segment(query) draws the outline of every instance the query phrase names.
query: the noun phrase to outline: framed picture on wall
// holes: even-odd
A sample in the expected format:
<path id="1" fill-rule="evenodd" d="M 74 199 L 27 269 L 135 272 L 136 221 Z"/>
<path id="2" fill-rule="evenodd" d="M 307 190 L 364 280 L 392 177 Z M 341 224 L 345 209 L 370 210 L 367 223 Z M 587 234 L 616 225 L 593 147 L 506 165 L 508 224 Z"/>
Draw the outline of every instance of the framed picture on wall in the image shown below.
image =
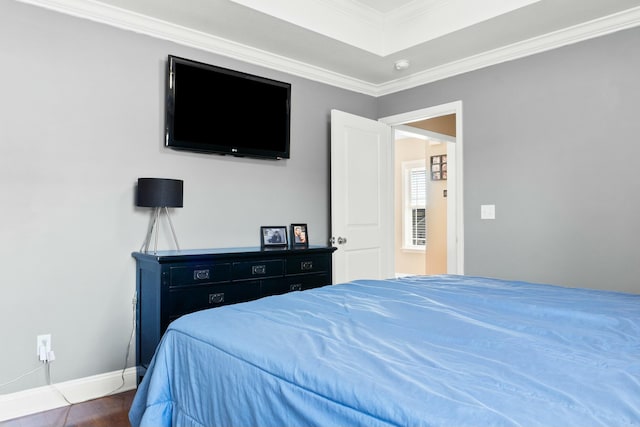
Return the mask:
<path id="1" fill-rule="evenodd" d="M 447 155 L 436 155 L 430 157 L 430 161 L 431 181 L 447 180 Z"/>

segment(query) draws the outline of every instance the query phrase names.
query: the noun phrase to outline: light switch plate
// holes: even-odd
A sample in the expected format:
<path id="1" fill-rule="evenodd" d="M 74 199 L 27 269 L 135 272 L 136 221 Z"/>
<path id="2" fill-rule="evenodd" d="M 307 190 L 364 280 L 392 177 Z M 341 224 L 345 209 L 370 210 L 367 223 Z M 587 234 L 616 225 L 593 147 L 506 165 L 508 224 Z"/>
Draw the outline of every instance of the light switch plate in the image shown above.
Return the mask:
<path id="1" fill-rule="evenodd" d="M 495 219 L 495 205 L 481 205 L 481 219 Z"/>

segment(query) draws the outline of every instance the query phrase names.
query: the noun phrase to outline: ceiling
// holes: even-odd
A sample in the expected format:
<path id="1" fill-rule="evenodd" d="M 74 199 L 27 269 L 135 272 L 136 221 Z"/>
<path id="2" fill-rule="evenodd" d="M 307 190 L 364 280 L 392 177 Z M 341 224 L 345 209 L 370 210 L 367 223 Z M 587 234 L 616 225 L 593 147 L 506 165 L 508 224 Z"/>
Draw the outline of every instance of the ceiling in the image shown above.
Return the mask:
<path id="1" fill-rule="evenodd" d="M 640 25 L 640 0 L 245 0 L 17 0 L 161 38 L 356 91 L 377 96 L 605 34 Z M 397 70 L 394 64 L 400 60 L 409 61 L 409 68 Z"/>

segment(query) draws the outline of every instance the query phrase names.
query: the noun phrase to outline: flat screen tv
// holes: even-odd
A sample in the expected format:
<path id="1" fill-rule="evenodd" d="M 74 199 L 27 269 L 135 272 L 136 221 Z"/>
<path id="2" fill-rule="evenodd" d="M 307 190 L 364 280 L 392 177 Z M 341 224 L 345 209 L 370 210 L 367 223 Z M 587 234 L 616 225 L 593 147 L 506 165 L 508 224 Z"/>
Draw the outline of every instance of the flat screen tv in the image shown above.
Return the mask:
<path id="1" fill-rule="evenodd" d="M 169 55 L 168 60 L 166 107 L 166 130 L 165 145 L 174 149 L 272 159 L 285 159 L 290 157 L 290 108 L 291 84 Z"/>

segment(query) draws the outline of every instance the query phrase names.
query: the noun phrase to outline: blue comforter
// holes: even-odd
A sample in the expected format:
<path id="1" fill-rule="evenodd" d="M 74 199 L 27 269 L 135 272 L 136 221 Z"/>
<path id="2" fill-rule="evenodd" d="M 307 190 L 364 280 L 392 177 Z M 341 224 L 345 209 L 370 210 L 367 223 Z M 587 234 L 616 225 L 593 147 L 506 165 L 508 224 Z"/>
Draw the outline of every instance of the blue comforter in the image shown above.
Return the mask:
<path id="1" fill-rule="evenodd" d="M 380 281 L 363 280 L 198 312 L 176 320 L 168 329 L 138 390 L 129 416 L 133 426 L 508 426 L 640 426 L 640 295 L 627 294 L 461 276 L 429 276 Z"/>

